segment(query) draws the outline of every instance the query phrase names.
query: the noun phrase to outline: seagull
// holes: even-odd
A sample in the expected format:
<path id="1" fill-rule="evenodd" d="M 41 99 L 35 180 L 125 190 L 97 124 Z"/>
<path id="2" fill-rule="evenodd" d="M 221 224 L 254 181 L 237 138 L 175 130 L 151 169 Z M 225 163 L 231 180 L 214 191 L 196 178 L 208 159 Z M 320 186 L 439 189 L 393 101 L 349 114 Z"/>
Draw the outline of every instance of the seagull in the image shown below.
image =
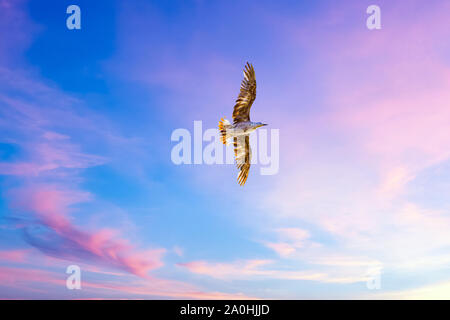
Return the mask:
<path id="1" fill-rule="evenodd" d="M 248 177 L 251 161 L 251 151 L 249 139 L 249 135 L 258 128 L 267 125 L 263 123 L 250 121 L 250 109 L 256 97 L 256 83 L 255 72 L 253 66 L 247 62 L 243 72 L 244 78 L 241 84 L 240 92 L 236 101 L 233 112 L 233 124 L 222 117 L 219 123 L 219 128 L 223 144 L 227 145 L 232 138 L 234 142 L 234 149 L 236 162 L 239 173 L 237 178 L 239 185 L 243 186 L 245 183 Z"/>

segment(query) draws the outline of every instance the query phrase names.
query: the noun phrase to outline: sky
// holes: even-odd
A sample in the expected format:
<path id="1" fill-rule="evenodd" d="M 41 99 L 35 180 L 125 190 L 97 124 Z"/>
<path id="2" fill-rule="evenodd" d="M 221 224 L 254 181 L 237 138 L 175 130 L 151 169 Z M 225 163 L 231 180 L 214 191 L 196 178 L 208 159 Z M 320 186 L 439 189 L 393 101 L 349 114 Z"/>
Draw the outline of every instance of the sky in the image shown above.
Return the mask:
<path id="1" fill-rule="evenodd" d="M 450 2 L 434 0 L 284 1 L 111 1 L 0 0 L 0 299 L 450 299 L 450 59 L 449 26 Z M 250 119 L 269 124 L 268 130 L 279 129 L 279 170 L 273 175 L 260 175 L 261 164 L 253 164 L 244 188 L 236 183 L 237 170 L 233 164 L 175 164 L 171 158 L 173 132 L 181 127 L 193 133 L 194 121 L 202 121 L 203 129 L 216 128 L 221 116 L 230 119 L 242 76 L 242 69 L 248 60 L 255 68 L 258 89 Z M 81 8 L 81 30 L 68 30 L 66 8 L 74 3 Z M 81 268 L 81 290 L 66 288 L 67 268 L 73 264 Z M 369 30 L 366 25 L 368 5 L 381 7 L 381 29 Z"/>

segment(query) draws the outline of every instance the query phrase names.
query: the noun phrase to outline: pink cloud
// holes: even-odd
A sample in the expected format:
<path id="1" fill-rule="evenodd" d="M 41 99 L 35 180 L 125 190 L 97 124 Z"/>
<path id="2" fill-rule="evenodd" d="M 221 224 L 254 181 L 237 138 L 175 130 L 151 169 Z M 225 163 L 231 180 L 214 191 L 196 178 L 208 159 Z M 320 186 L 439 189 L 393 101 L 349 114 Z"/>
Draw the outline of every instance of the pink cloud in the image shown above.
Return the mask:
<path id="1" fill-rule="evenodd" d="M 280 256 L 285 258 L 293 255 L 299 249 L 309 247 L 317 247 L 321 244 L 313 242 L 309 240 L 310 236 L 310 232 L 304 229 L 290 227 L 292 228 L 276 228 L 275 232 L 279 240 L 275 242 L 264 242 L 265 246 L 275 251 Z"/>
<path id="2" fill-rule="evenodd" d="M 24 143 L 23 146 L 31 156 L 29 162 L 0 162 L 0 174 L 7 175 L 30 176 L 37 176 L 46 173 L 50 173 L 54 170 L 59 169 L 71 169 L 86 168 L 96 166 L 105 163 L 105 158 L 98 156 L 82 153 L 77 146 L 70 142 L 68 137 L 53 133 L 46 132 L 41 140 L 30 142 L 32 143 Z"/>
<path id="3" fill-rule="evenodd" d="M 223 299 L 228 300 L 254 299 L 256 298 L 240 293 L 227 293 L 214 291 L 210 292 L 203 291 L 196 287 L 182 282 L 168 280 L 156 279 L 152 278 L 143 282 L 134 283 L 130 285 L 119 284 L 91 283 L 86 284 L 86 287 L 92 289 L 98 289 L 113 295 L 140 295 L 144 297 L 147 296 L 159 296 L 178 299 Z"/>
<path id="4" fill-rule="evenodd" d="M 325 15 L 325 19 L 300 24 L 296 21 L 287 21 L 284 26 L 295 31 L 286 33 L 286 40 L 304 49 L 315 57 L 311 61 L 324 84 L 324 103 L 320 112 L 302 124 L 316 134 L 310 137 L 309 149 L 302 154 L 303 163 L 299 164 L 299 155 L 296 149 L 298 135 L 293 132 L 284 137 L 286 147 L 283 156 L 293 161 L 285 166 L 286 178 L 281 174 L 277 182 L 279 186 L 269 194 L 282 210 L 276 214 L 289 214 L 325 223 L 328 230 L 358 223 L 367 232 L 380 221 L 364 213 L 380 206 L 380 202 L 386 206 L 404 191 L 421 171 L 450 159 L 450 110 L 449 106 L 450 66 L 442 40 L 450 35 L 449 29 L 444 27 L 450 7 L 448 3 L 434 2 L 423 8 L 420 2 L 414 1 L 407 5 L 386 3 L 383 13 L 384 29 L 372 32 L 364 28 L 364 20 L 360 28 L 344 28 L 338 32 L 323 33 L 319 26 L 325 20 L 337 25 L 344 24 L 350 15 L 364 13 L 364 4 L 336 6 Z M 418 19 L 413 24 L 408 16 L 413 16 Z M 370 207 L 360 203 L 362 199 L 367 203 L 373 203 Z M 311 211 L 315 212 L 320 210 L 321 214 L 311 215 Z M 341 234 L 356 229 L 350 227 Z M 296 131 L 298 126 L 291 124 Z"/>
<path id="5" fill-rule="evenodd" d="M 379 32 L 370 33 L 365 30 L 346 32 L 336 41 L 332 55 L 323 58 L 332 65 L 328 79 L 330 86 L 330 99 L 334 105 L 329 115 L 329 122 L 335 124 L 340 132 L 359 139 L 351 139 L 361 148 L 361 152 L 371 156 L 378 160 L 380 172 L 397 171 L 384 178 L 385 187 L 397 189 L 392 184 L 403 185 L 420 170 L 450 158 L 450 111 L 449 104 L 450 66 L 442 48 L 442 38 L 448 38 L 450 31 L 442 25 L 450 8 L 448 3 L 429 4 L 420 14 L 420 23 L 410 23 L 409 19 L 398 18 L 406 14 L 403 7 L 395 7 L 385 11 L 390 24 Z M 398 178 L 399 170 L 403 171 L 404 178 Z M 412 10 L 419 3 L 415 3 L 408 7 Z"/>
<path id="6" fill-rule="evenodd" d="M 0 267 L 0 287 L 8 287 L 18 290 L 16 299 L 21 299 L 23 293 L 35 292 L 48 295 L 58 289 L 67 290 L 65 295 L 58 294 L 59 298 L 95 299 L 128 298 L 131 296 L 140 296 L 144 298 L 160 297 L 180 299 L 256 299 L 243 293 L 207 292 L 195 286 L 183 282 L 156 278 L 140 279 L 123 279 L 123 275 L 119 275 L 122 281 L 118 282 L 114 275 L 110 273 L 110 278 L 105 280 L 101 283 L 84 280 L 84 272 L 92 272 L 82 268 L 81 282 L 83 298 L 73 294 L 74 292 L 66 289 L 66 275 L 63 267 L 60 272 L 50 271 L 46 271 L 35 268 L 16 268 Z"/>
<path id="7" fill-rule="evenodd" d="M 366 276 L 363 271 L 354 269 L 350 270 L 344 270 L 344 272 L 337 272 L 335 269 L 332 273 L 314 270 L 291 270 L 285 269 L 267 268 L 267 265 L 274 264 L 276 261 L 266 260 L 240 260 L 235 262 L 223 263 L 215 263 L 203 261 L 195 261 L 178 265 L 185 268 L 190 272 L 202 275 L 206 275 L 218 279 L 225 280 L 246 279 L 246 280 L 260 278 L 307 281 L 314 281 L 332 283 L 349 283 L 362 282 L 366 281 Z"/>
<path id="8" fill-rule="evenodd" d="M 407 168 L 401 167 L 395 167 L 389 171 L 384 174 L 383 175 L 381 184 L 377 192 L 384 198 L 388 198 L 397 196 L 403 189 L 406 184 L 411 181 L 416 177 L 410 173 Z"/>
<path id="9" fill-rule="evenodd" d="M 185 263 L 180 263 L 178 265 L 187 269 L 191 272 L 199 274 L 206 275 L 216 278 L 224 278 L 222 279 L 241 277 L 248 275 L 264 275 L 266 272 L 258 268 L 273 262 L 269 260 L 244 260 L 242 261 L 238 261 L 234 263 L 211 263 L 204 261 L 197 261 Z"/>
<path id="10" fill-rule="evenodd" d="M 310 235 L 309 231 L 303 229 L 297 228 L 279 228 L 276 230 L 279 235 L 292 241 L 299 242 L 300 242 L 304 241 L 310 237 Z"/>
<path id="11" fill-rule="evenodd" d="M 41 170 L 41 166 L 33 163 L 15 162 L 17 163 L 0 163 L 0 174 L 5 175 L 26 176 L 36 176 Z"/>
<path id="12" fill-rule="evenodd" d="M 287 257 L 294 253 L 297 249 L 294 245 L 288 243 L 282 242 L 267 242 L 265 245 L 269 248 L 273 250 L 279 255 L 283 257 Z"/>
<path id="13" fill-rule="evenodd" d="M 0 267 L 0 287 L 13 288 L 17 290 L 23 290 L 27 293 L 33 292 L 34 293 L 41 294 L 46 292 L 46 289 L 36 288 L 33 284 L 39 283 L 47 285 L 56 285 L 61 286 L 65 285 L 65 281 L 56 276 L 51 272 L 38 269 L 28 268 L 20 268 Z M 17 296 L 13 299 L 20 299 L 20 296 Z"/>
<path id="14" fill-rule="evenodd" d="M 321 19 L 306 20 L 301 23 L 294 19 L 277 20 L 277 15 L 271 16 L 271 23 L 278 26 L 285 42 L 292 46 L 295 52 L 306 54 L 314 76 L 323 86 L 323 102 L 317 106 L 317 113 L 298 123 L 297 118 L 284 113 L 283 125 L 288 132 L 284 137 L 284 158 L 292 161 L 286 171 L 294 170 L 299 167 L 297 160 L 299 156 L 311 162 L 321 157 L 333 158 L 335 162 L 341 160 L 344 153 L 348 154 L 347 163 L 357 166 L 365 166 L 367 171 L 372 170 L 380 176 L 378 188 L 389 198 L 401 193 L 403 187 L 412 180 L 418 171 L 450 158 L 450 109 L 447 102 L 450 98 L 448 91 L 450 83 L 450 68 L 447 49 L 441 40 L 450 37 L 450 31 L 445 25 L 450 6 L 444 2 L 432 2 L 425 6 L 419 1 L 406 2 L 402 1 L 395 4 L 387 2 L 381 4 L 383 15 L 383 28 L 378 31 L 370 31 L 365 28 L 365 3 L 337 4 L 324 13 Z M 296 84 L 286 92 L 284 103 L 290 107 L 295 97 Z M 402 168 L 404 177 L 394 183 L 397 168 Z M 302 70 L 295 70 L 295 77 L 303 79 Z M 337 32 L 322 32 L 325 25 Z M 356 22 L 355 17 L 361 17 L 361 22 Z M 330 148 L 322 152 L 323 146 Z M 296 111 L 289 108 L 289 114 Z M 303 150 L 300 156 L 298 146 Z"/>
<path id="15" fill-rule="evenodd" d="M 0 251 L 0 263 L 1 261 L 6 262 L 4 261 L 11 262 L 24 262 L 26 261 L 26 257 L 29 252 L 29 250 L 21 249 L 18 249 L 14 250 L 6 250 Z"/>
<path id="16" fill-rule="evenodd" d="M 84 192 L 62 189 L 52 185 L 36 185 L 25 189 L 21 189 L 9 192 L 13 199 L 12 206 L 16 209 L 34 213 L 32 218 L 37 219 L 36 223 L 47 228 L 45 233 L 34 234 L 32 230 L 33 223 L 29 224 L 25 229 L 26 238 L 29 243 L 35 246 L 43 252 L 67 260 L 75 259 L 96 262 L 122 269 L 142 277 L 146 277 L 148 272 L 163 265 L 161 260 L 166 249 L 137 250 L 125 239 L 119 237 L 119 231 L 105 228 L 95 231 L 88 231 L 74 225 L 70 216 L 71 206 L 90 199 L 90 195 Z"/>

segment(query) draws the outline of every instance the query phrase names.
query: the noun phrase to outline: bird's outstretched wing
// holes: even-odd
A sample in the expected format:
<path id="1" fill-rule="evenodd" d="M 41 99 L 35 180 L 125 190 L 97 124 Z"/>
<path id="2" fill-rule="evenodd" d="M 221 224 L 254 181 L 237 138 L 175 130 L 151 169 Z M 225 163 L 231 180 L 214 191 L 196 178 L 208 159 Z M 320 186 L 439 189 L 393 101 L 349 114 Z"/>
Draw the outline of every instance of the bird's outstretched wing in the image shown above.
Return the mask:
<path id="1" fill-rule="evenodd" d="M 233 112 L 233 119 L 234 123 L 250 121 L 250 109 L 256 97 L 256 83 L 255 72 L 253 66 L 247 62 L 244 71 L 244 78 L 241 84 L 240 92 L 236 101 Z"/>
<path id="2" fill-rule="evenodd" d="M 248 177 L 251 161 L 251 151 L 249 139 L 249 134 L 237 137 L 234 137 L 234 148 L 237 167 L 240 171 L 237 179 L 239 184 L 242 186 L 244 185 Z"/>

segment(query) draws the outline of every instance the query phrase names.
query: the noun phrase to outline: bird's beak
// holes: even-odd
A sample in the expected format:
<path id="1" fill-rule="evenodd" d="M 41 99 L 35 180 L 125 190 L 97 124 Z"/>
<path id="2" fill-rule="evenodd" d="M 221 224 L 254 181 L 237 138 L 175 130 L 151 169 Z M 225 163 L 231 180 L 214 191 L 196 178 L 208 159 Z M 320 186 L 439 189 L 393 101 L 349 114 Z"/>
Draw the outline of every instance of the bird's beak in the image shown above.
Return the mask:
<path id="1" fill-rule="evenodd" d="M 269 124 L 261 124 L 257 127 L 267 126 Z"/>

